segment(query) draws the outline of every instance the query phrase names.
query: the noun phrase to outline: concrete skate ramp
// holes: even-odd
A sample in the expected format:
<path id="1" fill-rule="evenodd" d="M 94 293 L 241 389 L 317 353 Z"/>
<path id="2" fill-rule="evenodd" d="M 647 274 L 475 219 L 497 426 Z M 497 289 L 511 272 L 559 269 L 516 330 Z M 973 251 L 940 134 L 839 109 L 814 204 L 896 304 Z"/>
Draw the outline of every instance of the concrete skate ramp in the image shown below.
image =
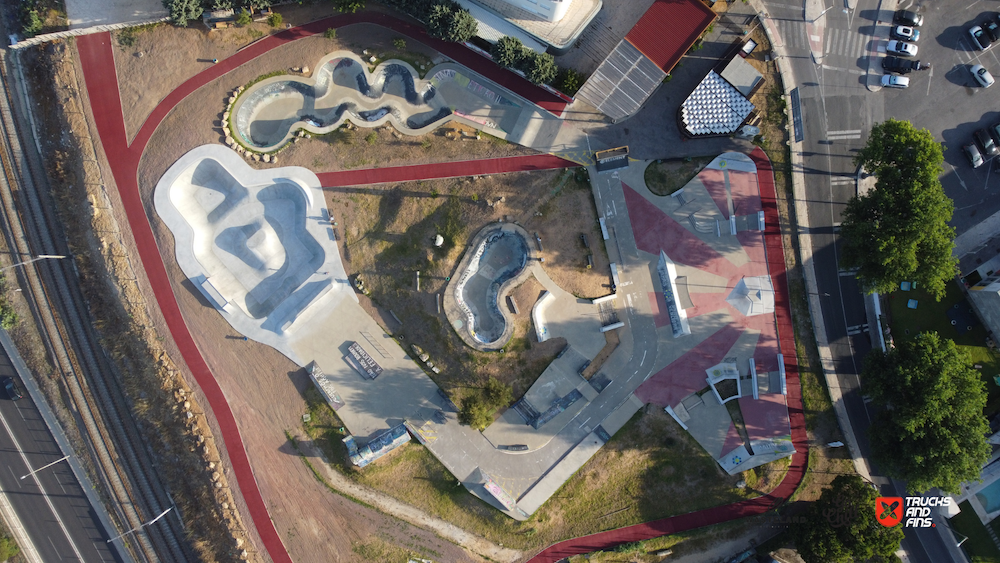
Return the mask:
<path id="1" fill-rule="evenodd" d="M 337 51 L 320 60 L 311 78 L 285 75 L 266 79 L 252 86 L 240 95 L 231 111 L 232 131 L 244 144 L 257 149 L 272 150 L 288 142 L 299 128 L 318 134 L 328 134 L 349 119 L 359 126 L 374 127 L 390 121 L 400 132 L 413 135 L 422 134 L 457 116 L 503 131 L 510 131 L 520 113 L 519 105 L 445 64 L 432 69 L 425 80 L 407 63 L 395 60 L 386 61 L 369 74 L 366 64 L 349 52 Z"/>
<path id="2" fill-rule="evenodd" d="M 328 233 L 329 223 L 317 177 L 307 169 L 291 167 L 256 171 L 249 167 L 235 152 L 219 145 L 207 145 L 191 151 L 171 167 L 158 185 L 154 197 L 157 211 L 174 234 L 178 263 L 199 288 L 212 287 L 216 293 L 208 300 L 231 315 L 241 310 L 253 325 L 273 334 L 285 334 L 309 308 L 330 291 L 336 281 L 346 283 L 335 247 Z"/>
<path id="3" fill-rule="evenodd" d="M 528 255 L 528 245 L 520 234 L 508 232 L 499 232 L 484 240 L 480 249 L 481 255 L 478 259 L 474 259 L 458 285 L 457 290 L 461 296 L 461 302 L 468 308 L 471 321 L 469 329 L 476 340 L 487 345 L 493 344 L 501 338 L 505 332 L 507 321 L 499 306 L 498 300 L 500 288 L 524 269 Z"/>

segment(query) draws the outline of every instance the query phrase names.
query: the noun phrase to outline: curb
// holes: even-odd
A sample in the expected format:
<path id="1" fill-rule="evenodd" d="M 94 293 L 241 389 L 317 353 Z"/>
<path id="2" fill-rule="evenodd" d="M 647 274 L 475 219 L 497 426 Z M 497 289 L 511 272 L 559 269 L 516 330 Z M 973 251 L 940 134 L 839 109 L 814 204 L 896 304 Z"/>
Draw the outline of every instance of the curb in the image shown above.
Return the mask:
<path id="1" fill-rule="evenodd" d="M 801 156 L 801 143 L 794 141 L 790 131 L 789 140 L 795 213 L 800 227 L 798 233 L 803 275 L 808 293 L 810 316 L 820 358 L 821 367 L 835 413 L 856 470 L 861 476 L 870 481 L 871 477 L 866 461 L 860 454 L 858 443 L 847 412 L 825 328 L 815 271 L 813 265 L 811 236 L 809 232 L 809 216 L 806 206 L 807 196 Z M 779 45 L 775 42 L 771 32 L 773 23 L 761 0 L 749 0 L 761 19 L 763 28 L 776 55 L 775 63 L 781 77 L 786 103 L 790 99 L 791 87 L 796 84 L 794 75 L 784 60 L 787 56 L 783 43 Z M 792 126 L 791 103 L 786 104 L 788 128 Z"/>

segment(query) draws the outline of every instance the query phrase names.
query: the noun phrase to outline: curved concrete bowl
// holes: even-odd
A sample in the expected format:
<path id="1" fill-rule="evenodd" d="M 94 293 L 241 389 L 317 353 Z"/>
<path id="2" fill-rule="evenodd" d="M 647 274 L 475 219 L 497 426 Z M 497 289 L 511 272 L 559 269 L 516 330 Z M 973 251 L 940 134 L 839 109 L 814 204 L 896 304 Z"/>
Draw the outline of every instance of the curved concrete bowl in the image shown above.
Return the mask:
<path id="1" fill-rule="evenodd" d="M 445 311 L 450 323 L 465 343 L 481 351 L 493 351 L 499 349 L 511 339 L 514 327 L 511 317 L 503 303 L 509 291 L 531 275 L 528 265 L 530 260 L 536 259 L 528 242 L 528 234 L 520 227 L 513 224 L 495 225 L 484 227 L 474 238 L 445 291 Z"/>
<path id="2" fill-rule="evenodd" d="M 176 260 L 191 282 L 211 304 L 220 310 L 238 331 L 261 341 L 290 334 L 298 322 L 313 312 L 315 305 L 337 285 L 345 285 L 346 279 L 336 246 L 329 231 L 329 222 L 319 181 L 315 174 L 304 168 L 294 167 L 254 170 L 236 153 L 221 145 L 206 145 L 195 149 L 183 156 L 162 177 L 154 192 L 154 203 L 158 214 L 174 235 Z"/>

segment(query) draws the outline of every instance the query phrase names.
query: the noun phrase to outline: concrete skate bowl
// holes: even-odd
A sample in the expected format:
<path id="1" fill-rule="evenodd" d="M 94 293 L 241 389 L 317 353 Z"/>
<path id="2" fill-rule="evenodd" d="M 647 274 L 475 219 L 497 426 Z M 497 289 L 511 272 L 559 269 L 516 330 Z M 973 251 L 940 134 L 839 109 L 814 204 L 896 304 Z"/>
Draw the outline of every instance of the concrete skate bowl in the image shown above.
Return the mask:
<path id="1" fill-rule="evenodd" d="M 347 119 L 360 126 L 373 127 L 389 121 L 401 132 L 416 135 L 436 127 L 451 117 L 452 111 L 446 102 L 438 96 L 436 83 L 448 77 L 435 73 L 430 81 L 417 79 L 418 74 L 408 63 L 392 60 L 382 63 L 370 75 L 365 64 L 348 52 L 337 52 L 322 58 L 311 78 L 280 76 L 263 80 L 244 91 L 231 109 L 232 129 L 246 146 L 259 151 L 273 150 L 288 142 L 296 130 L 303 129 L 318 134 L 325 134 L 337 128 Z"/>
<path id="2" fill-rule="evenodd" d="M 252 319 L 267 319 L 265 325 L 288 326 L 303 309 L 331 286 L 330 279 L 310 279 L 327 261 L 327 252 L 319 241 L 313 215 L 318 214 L 311 182 L 318 188 L 318 180 L 309 170 L 290 168 L 255 171 L 245 164 L 239 156 L 223 147 L 212 146 L 209 155 L 193 158 L 191 151 L 171 168 L 158 185 L 155 196 L 157 211 L 174 233 L 178 263 L 189 277 L 217 307 L 229 311 L 234 304 Z M 269 318 L 280 305 L 279 318 Z M 295 177 L 300 171 L 306 175 L 306 181 Z"/>
<path id="3" fill-rule="evenodd" d="M 471 247 L 472 251 L 462 262 L 459 268 L 459 276 L 450 292 L 457 306 L 457 318 L 449 318 L 465 342 L 481 350 L 490 350 L 504 344 L 510 337 L 513 331 L 513 324 L 501 304 L 508 290 L 529 274 L 526 267 L 531 256 L 525 233 L 519 232 L 511 226 L 500 228 L 494 226 L 479 234 Z"/>

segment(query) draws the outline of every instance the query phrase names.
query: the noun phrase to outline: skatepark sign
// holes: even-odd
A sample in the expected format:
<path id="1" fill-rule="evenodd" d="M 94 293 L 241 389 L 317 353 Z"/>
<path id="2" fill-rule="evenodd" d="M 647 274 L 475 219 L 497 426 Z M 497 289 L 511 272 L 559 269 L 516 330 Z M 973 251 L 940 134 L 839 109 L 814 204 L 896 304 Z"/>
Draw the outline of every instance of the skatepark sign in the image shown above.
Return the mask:
<path id="1" fill-rule="evenodd" d="M 623 146 L 617 148 L 594 152 L 597 171 L 601 172 L 628 167 L 629 163 L 629 151 L 628 146 Z"/>

